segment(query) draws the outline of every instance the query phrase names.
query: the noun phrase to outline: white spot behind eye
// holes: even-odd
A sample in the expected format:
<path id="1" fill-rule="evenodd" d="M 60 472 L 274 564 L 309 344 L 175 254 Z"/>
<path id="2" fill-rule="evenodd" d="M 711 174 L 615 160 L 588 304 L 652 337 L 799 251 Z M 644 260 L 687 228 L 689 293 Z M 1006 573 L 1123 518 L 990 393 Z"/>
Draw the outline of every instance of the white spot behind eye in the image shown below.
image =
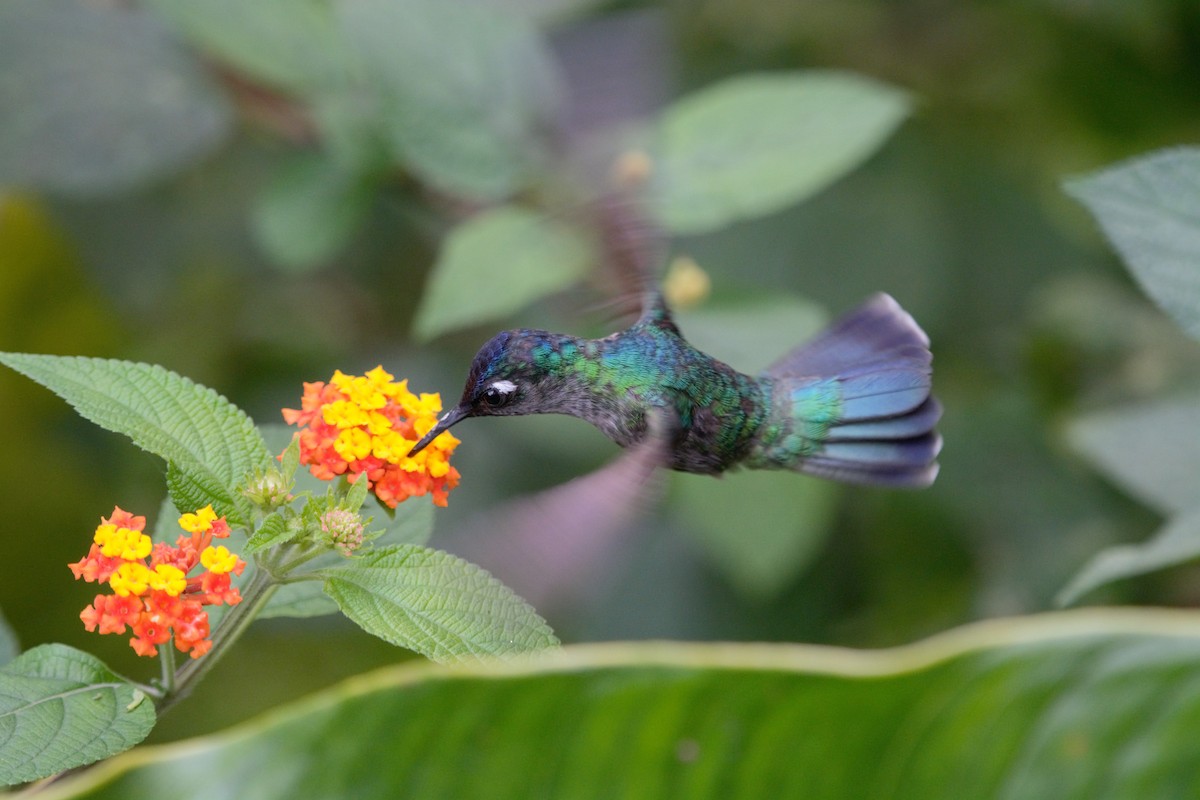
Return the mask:
<path id="1" fill-rule="evenodd" d="M 506 380 L 501 380 L 490 384 L 490 388 L 494 389 L 503 394 L 507 395 L 515 391 L 516 385 L 512 381 Z"/>

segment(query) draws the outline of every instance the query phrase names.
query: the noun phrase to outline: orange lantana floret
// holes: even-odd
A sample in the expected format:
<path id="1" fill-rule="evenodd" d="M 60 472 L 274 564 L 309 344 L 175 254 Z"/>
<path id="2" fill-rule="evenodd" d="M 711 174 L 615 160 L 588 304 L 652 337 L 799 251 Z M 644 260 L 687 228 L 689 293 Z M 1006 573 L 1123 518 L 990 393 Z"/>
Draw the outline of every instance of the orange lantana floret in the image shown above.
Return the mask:
<path id="1" fill-rule="evenodd" d="M 158 646 L 173 640 L 177 649 L 197 658 L 211 647 L 209 620 L 204 605 L 235 604 L 242 600 L 236 587 L 231 586 L 231 574 L 241 574 L 246 563 L 224 547 L 212 548 L 212 539 L 228 537 L 230 530 L 226 521 L 209 506 L 181 516 L 180 525 L 187 533 L 179 536 L 174 547 L 163 542 L 152 545 L 143 532 L 146 518 L 134 516 L 118 508 L 98 526 L 89 554 L 82 560 L 69 566 L 77 579 L 109 584 L 115 594 L 98 596 L 80 615 L 88 631 L 120 634 L 132 627 L 131 647 L 140 655 L 155 656 Z M 204 568 L 202 572 L 188 576 L 198 565 Z"/>
<path id="2" fill-rule="evenodd" d="M 460 475 L 448 460 L 459 441 L 447 431 L 414 457 L 407 455 L 418 440 L 435 425 L 442 408 L 440 394 L 413 394 L 405 381 L 398 382 L 380 366 L 359 377 L 336 371 L 329 382 L 305 383 L 300 409 L 283 409 L 283 417 L 288 424 L 297 425 L 301 463 L 308 465 L 313 476 L 326 481 L 343 474 L 355 482 L 364 476 L 380 501 L 392 508 L 409 497 L 430 494 L 435 505 L 446 506 L 449 491 L 459 484 Z"/>

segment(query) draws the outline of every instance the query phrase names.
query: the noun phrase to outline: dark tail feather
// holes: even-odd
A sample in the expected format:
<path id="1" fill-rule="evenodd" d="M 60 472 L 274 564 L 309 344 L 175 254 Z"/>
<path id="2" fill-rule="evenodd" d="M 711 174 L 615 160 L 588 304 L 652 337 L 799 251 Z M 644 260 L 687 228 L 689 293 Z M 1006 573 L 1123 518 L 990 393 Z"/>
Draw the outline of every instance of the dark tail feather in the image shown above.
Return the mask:
<path id="1" fill-rule="evenodd" d="M 880 466 L 867 466 L 843 460 L 836 461 L 815 458 L 806 461 L 799 467 L 799 471 L 818 477 L 849 483 L 879 486 L 894 488 L 923 488 L 932 484 L 938 475 L 939 466 L 936 461 L 918 467 Z"/>
<path id="2" fill-rule="evenodd" d="M 931 356 L 928 337 L 892 297 L 881 293 L 772 365 L 765 374 L 779 382 L 791 383 L 802 396 L 804 385 L 837 383 L 841 410 L 822 438 L 817 450 L 794 464 L 797 470 L 818 476 L 850 482 L 902 487 L 927 487 L 936 477 L 942 440 L 935 428 L 943 409 L 931 395 Z M 797 415 L 803 418 L 803 405 L 797 405 Z"/>
<path id="3" fill-rule="evenodd" d="M 942 406 L 935 398 L 929 397 L 920 406 L 910 412 L 895 416 L 851 422 L 847 421 L 830 428 L 826 440 L 831 443 L 844 442 L 868 442 L 874 440 L 899 440 L 918 437 L 932 433 L 942 414 Z"/>

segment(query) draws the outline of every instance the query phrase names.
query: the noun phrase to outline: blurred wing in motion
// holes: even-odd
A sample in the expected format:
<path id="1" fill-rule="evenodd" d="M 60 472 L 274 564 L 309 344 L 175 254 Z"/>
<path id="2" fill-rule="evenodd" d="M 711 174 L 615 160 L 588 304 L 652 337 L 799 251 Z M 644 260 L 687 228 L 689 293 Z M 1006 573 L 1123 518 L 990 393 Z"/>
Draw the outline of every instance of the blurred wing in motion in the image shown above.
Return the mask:
<path id="1" fill-rule="evenodd" d="M 669 462 L 670 422 L 663 413 L 653 414 L 646 435 L 611 463 L 591 473 L 533 495 L 496 507 L 441 540 L 440 546 L 486 568 L 534 606 L 543 609 L 567 603 L 587 592 L 597 564 L 610 556 L 633 521 L 660 497 L 664 483 L 661 467 Z"/>

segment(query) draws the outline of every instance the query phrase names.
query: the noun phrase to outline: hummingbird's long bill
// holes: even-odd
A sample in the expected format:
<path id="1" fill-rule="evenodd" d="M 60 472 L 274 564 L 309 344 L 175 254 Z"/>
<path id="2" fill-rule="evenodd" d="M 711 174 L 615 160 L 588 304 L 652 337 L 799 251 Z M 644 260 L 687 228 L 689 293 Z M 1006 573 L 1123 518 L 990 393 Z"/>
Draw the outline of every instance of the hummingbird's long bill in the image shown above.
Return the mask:
<path id="1" fill-rule="evenodd" d="M 445 413 L 438 422 L 421 440 L 416 443 L 409 453 L 410 456 L 418 453 L 426 447 L 439 435 L 463 419 L 470 415 L 470 409 L 459 405 Z"/>

